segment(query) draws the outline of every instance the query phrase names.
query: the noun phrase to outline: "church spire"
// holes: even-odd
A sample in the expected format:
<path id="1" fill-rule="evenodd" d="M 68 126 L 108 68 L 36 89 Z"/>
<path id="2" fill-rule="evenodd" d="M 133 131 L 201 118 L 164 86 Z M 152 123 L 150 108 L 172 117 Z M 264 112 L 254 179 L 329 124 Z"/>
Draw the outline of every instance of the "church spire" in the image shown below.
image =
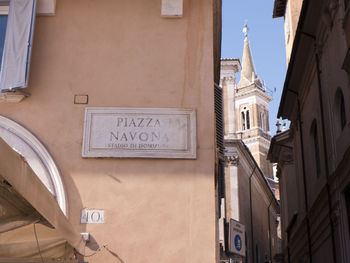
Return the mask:
<path id="1" fill-rule="evenodd" d="M 242 68 L 240 80 L 239 85 L 242 86 L 247 86 L 255 82 L 258 78 L 256 74 L 249 44 L 248 35 L 249 28 L 248 27 L 246 22 L 243 29 L 244 37 L 245 35 L 242 62 Z"/>

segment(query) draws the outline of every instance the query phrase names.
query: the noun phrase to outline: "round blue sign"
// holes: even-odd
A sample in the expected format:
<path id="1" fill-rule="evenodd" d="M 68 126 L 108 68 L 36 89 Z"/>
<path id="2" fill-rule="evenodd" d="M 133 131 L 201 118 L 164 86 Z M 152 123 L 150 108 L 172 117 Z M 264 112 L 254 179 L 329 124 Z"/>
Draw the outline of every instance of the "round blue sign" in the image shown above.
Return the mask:
<path id="1" fill-rule="evenodd" d="M 242 248 L 242 240 L 240 236 L 240 235 L 237 234 L 234 238 L 234 244 L 237 251 L 240 251 Z"/>

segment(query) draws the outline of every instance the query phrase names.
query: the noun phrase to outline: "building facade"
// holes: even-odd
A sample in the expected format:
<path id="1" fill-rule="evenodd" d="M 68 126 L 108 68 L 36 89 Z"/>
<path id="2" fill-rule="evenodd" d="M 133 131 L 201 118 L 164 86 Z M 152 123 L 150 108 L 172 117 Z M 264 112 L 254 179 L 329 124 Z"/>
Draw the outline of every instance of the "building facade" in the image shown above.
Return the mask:
<path id="1" fill-rule="evenodd" d="M 1 182 L 0 201 L 0 262 L 118 262 L 214 262 L 219 260 L 218 245 L 216 183 L 217 145 L 215 139 L 214 83 L 218 83 L 220 66 L 221 2 L 214 0 L 127 1 L 103 0 L 11 0 L 1 2 L 1 9 L 8 18 L 5 28 L 0 87 L 0 176 Z"/>
<path id="2" fill-rule="evenodd" d="M 256 73 L 247 36 L 247 26 L 245 26 L 245 36 L 242 60 L 242 65 L 238 59 L 221 59 L 221 74 L 220 81 L 223 92 L 224 101 L 225 141 L 225 165 L 222 185 L 221 212 L 221 224 L 225 224 L 226 228 L 222 227 L 222 233 L 227 233 L 220 236 L 221 248 L 221 262 L 275 262 L 274 258 L 280 249 L 280 237 L 277 231 L 278 226 L 279 204 L 271 187 L 273 182 L 272 165 L 266 158 L 270 143 L 268 120 L 268 104 L 272 98 L 267 94 L 265 86 Z M 240 80 L 237 84 L 236 76 L 240 72 Z M 239 243 L 245 243 L 241 249 Z"/>
<path id="3" fill-rule="evenodd" d="M 225 159 L 224 196 L 221 200 L 222 220 L 220 223 L 226 223 L 226 240 L 223 234 L 220 239 L 222 250 L 221 261 L 237 263 L 246 262 L 276 262 L 275 257 L 280 253 L 280 236 L 278 232 L 279 220 L 279 203 L 274 194 L 267 179 L 259 167 L 250 151 L 241 139 L 225 140 Z M 243 251 L 237 251 L 232 243 L 233 238 L 230 229 L 233 224 L 241 224 L 245 231 L 242 239 L 245 245 Z"/>
<path id="4" fill-rule="evenodd" d="M 311 0 L 297 1 L 289 0 L 287 1 L 275 1 L 273 17 L 284 17 L 288 68 L 279 109 L 278 117 L 292 121 L 289 130 L 279 133 L 273 138 L 269 152 L 269 160 L 278 163 L 278 174 L 280 181 L 281 209 L 284 262 L 350 262 L 350 236 L 349 232 L 350 214 L 349 190 L 350 182 L 349 171 L 350 128 L 349 123 L 350 110 L 349 95 L 349 40 L 349 12 L 348 1 L 317 1 Z"/>

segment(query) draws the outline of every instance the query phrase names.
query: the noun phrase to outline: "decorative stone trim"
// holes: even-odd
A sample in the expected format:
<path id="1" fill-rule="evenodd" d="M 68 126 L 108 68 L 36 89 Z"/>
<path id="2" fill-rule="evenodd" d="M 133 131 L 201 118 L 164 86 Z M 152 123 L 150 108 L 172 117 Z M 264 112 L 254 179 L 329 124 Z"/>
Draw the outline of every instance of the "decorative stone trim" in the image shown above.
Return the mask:
<path id="1" fill-rule="evenodd" d="M 17 103 L 21 101 L 25 98 L 29 96 L 31 94 L 26 93 L 22 91 L 17 90 L 15 91 L 11 91 L 0 93 L 0 102 L 6 102 L 13 103 Z"/>
<path id="2" fill-rule="evenodd" d="M 226 166 L 238 166 L 239 162 L 239 156 L 237 155 L 232 155 L 228 156 L 225 156 L 225 162 Z"/>

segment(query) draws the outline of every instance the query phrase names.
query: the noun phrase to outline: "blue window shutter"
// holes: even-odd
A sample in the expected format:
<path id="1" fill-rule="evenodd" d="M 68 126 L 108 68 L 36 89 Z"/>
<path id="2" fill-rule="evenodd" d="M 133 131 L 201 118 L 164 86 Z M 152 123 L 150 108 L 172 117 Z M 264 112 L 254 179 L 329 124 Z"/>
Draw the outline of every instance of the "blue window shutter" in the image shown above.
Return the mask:
<path id="1" fill-rule="evenodd" d="M 0 62 L 1 64 L 3 52 L 5 39 L 6 30 L 7 24 L 7 20 L 8 16 L 6 15 L 0 15 Z"/>
<path id="2" fill-rule="evenodd" d="M 4 48 L 0 76 L 0 90 L 3 91 L 21 88 L 26 88 L 28 84 L 28 77 L 33 37 L 33 33 L 36 11 L 36 0 L 11 0 L 10 2 L 8 18 L 6 31 Z"/>

